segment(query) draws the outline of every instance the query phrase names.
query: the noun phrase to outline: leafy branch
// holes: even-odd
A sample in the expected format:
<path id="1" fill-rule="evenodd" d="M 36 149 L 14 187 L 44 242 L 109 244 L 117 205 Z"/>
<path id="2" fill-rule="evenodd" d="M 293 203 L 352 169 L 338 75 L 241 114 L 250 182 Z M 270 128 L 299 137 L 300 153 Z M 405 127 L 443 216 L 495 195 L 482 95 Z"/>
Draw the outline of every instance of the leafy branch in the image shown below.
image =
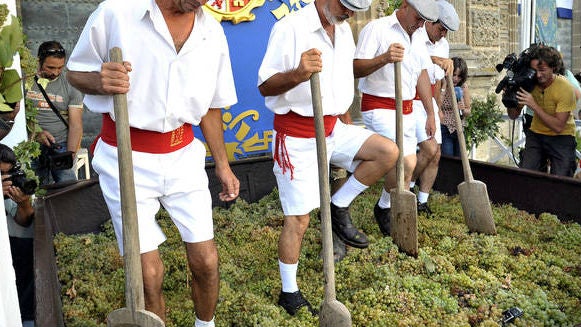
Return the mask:
<path id="1" fill-rule="evenodd" d="M 464 128 L 464 132 L 466 140 L 467 149 L 473 146 L 478 146 L 489 138 L 499 134 L 499 124 L 503 121 L 501 112 L 494 95 L 490 94 L 484 99 L 474 98 L 471 104 L 471 113 L 465 119 L 466 126 Z"/>

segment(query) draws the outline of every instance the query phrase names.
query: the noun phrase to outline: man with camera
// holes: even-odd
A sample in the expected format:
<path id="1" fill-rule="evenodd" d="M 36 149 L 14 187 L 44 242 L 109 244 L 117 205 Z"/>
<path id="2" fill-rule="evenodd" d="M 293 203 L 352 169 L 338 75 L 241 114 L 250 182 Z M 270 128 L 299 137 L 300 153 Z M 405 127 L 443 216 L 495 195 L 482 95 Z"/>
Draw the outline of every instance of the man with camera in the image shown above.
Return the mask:
<path id="1" fill-rule="evenodd" d="M 26 94 L 26 99 L 31 100 L 37 109 L 37 118 L 38 124 L 42 131 L 37 134 L 36 139 L 41 145 L 41 156 L 32 164 L 42 185 L 50 184 L 53 180 L 56 183 L 65 181 L 76 180 L 76 175 L 72 167 L 76 152 L 80 146 L 81 139 L 83 132 L 82 118 L 83 110 L 83 94 L 68 83 L 64 69 L 66 56 L 65 50 L 58 41 L 48 41 L 41 44 L 38 51 L 39 68 L 31 87 Z"/>
<path id="2" fill-rule="evenodd" d="M 530 130 L 528 134 L 521 164 L 521 168 L 530 169 L 540 171 L 545 167 L 548 159 L 550 166 L 550 173 L 554 175 L 573 177 L 575 169 L 575 151 L 576 147 L 575 132 L 575 125 L 573 113 L 576 107 L 576 100 L 573 86 L 563 77 L 556 73 L 561 65 L 561 57 L 558 51 L 552 47 L 541 47 L 531 52 L 530 67 L 536 71 L 536 84 L 530 93 L 521 87 L 516 93 L 517 107 L 507 107 L 508 116 L 512 119 L 518 117 L 524 104 L 534 112 Z"/>
<path id="3" fill-rule="evenodd" d="M 30 326 L 34 319 L 34 281 L 33 258 L 33 227 L 32 223 L 34 215 L 30 192 L 25 192 L 20 186 L 29 184 L 22 176 L 13 151 L 6 145 L 0 143 L 0 166 L 5 207 L 12 259 L 16 278 L 16 283 L 21 315 L 23 322 L 23 326 Z"/>

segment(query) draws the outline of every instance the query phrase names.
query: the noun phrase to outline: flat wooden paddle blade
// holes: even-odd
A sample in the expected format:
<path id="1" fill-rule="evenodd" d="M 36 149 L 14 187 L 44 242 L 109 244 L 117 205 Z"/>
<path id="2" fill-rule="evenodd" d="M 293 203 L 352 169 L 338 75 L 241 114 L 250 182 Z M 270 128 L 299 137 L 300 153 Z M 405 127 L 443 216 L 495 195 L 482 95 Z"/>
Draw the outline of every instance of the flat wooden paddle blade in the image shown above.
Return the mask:
<path id="1" fill-rule="evenodd" d="M 496 234 L 496 229 L 492 213 L 492 210 L 487 191 L 486 184 L 480 181 L 473 180 L 471 181 L 464 181 L 458 185 L 458 189 L 464 216 L 467 225 L 470 231 L 492 235 Z"/>
<path id="2" fill-rule="evenodd" d="M 319 326 L 324 327 L 351 327 L 352 325 L 351 317 L 350 313 L 346 307 L 340 301 L 334 300 L 329 301 L 325 300 L 321 306 L 319 317 Z"/>
<path id="3" fill-rule="evenodd" d="M 418 238 L 417 215 L 417 204 L 416 195 L 408 190 L 402 190 L 394 189 L 390 192 L 392 207 L 391 205 L 390 218 L 390 232 L 393 240 L 400 250 L 412 256 L 417 257 L 418 251 Z"/>
<path id="4" fill-rule="evenodd" d="M 165 327 L 164 323 L 158 316 L 151 312 L 144 310 L 138 310 L 134 312 L 127 308 L 123 308 L 112 311 L 107 317 L 107 326 L 110 327 Z"/>

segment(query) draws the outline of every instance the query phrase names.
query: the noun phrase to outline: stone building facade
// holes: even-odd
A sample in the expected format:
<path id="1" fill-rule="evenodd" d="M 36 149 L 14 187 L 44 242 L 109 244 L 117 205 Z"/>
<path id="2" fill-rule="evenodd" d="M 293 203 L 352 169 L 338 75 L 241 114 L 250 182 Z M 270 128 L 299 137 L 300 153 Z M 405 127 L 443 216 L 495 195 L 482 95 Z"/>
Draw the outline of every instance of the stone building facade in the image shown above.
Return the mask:
<path id="1" fill-rule="evenodd" d="M 451 56 L 461 56 L 466 59 L 469 69 L 469 78 L 468 83 L 474 96 L 483 97 L 493 92 L 502 75 L 495 70 L 495 65 L 501 62 L 507 54 L 520 51 L 519 41 L 520 29 L 519 17 L 517 13 L 518 0 L 449 0 L 457 10 L 461 21 L 460 30 L 448 33 L 448 37 L 451 47 Z M 16 0 L 17 9 L 22 19 L 24 30 L 28 37 L 27 45 L 35 55 L 39 44 L 46 39 L 59 39 L 68 51 L 72 50 L 84 24 L 90 13 L 102 1 L 98 0 Z M 576 18 L 581 16 L 581 1 L 574 1 L 574 20 L 559 20 L 558 42 L 566 64 L 574 72 L 581 72 L 581 20 Z M 383 16 L 388 6 L 387 0 L 374 0 L 371 10 L 356 15 L 350 22 L 355 38 L 369 20 Z M 89 112 L 85 118 L 86 140 L 92 139 L 99 126 L 93 123 L 94 117 Z M 359 99 L 355 99 L 351 112 L 357 119 Z"/>

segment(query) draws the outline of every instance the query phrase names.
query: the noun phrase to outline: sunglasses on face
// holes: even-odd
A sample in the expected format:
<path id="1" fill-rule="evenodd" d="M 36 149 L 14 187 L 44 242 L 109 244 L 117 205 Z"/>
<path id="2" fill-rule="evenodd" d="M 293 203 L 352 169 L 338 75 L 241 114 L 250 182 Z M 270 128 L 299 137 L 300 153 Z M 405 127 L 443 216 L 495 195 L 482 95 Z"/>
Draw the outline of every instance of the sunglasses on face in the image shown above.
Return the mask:
<path id="1" fill-rule="evenodd" d="M 65 49 L 61 48 L 59 49 L 48 49 L 43 51 L 43 53 L 46 55 L 44 56 L 59 55 L 65 55 Z"/>

